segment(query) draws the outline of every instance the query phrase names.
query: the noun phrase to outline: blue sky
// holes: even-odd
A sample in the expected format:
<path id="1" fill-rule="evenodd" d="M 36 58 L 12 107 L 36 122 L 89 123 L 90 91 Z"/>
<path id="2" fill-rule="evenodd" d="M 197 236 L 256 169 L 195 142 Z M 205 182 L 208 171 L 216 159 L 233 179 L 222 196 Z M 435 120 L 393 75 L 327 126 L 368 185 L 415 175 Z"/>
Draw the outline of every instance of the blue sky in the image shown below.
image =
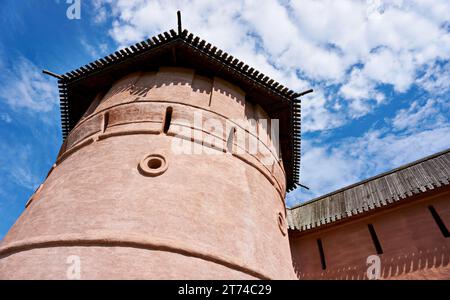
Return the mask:
<path id="1" fill-rule="evenodd" d="M 34 0 L 24 1 L 4 0 L 0 5 L 0 68 L 0 235 L 1 239 L 23 210 L 28 198 L 43 180 L 55 159 L 61 143 L 59 104 L 56 80 L 40 73 L 43 68 L 58 73 L 64 73 L 125 46 L 176 26 L 176 9 L 182 9 L 184 27 L 298 92 L 313 87 L 315 92 L 303 98 L 301 182 L 311 190 L 298 189 L 287 196 L 287 205 L 293 205 L 450 147 L 450 13 L 449 1 L 270 1 L 200 1 L 115 1 L 105 0 L 81 1 L 81 20 L 69 20 L 65 14 L 69 4 L 64 0 Z"/>

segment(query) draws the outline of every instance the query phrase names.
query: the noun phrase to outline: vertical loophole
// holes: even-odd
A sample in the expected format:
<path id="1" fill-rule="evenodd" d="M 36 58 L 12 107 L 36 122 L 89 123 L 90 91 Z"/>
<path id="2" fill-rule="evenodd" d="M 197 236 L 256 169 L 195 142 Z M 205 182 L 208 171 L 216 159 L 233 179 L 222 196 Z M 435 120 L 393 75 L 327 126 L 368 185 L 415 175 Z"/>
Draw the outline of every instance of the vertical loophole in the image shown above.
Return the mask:
<path id="1" fill-rule="evenodd" d="M 211 107 L 213 94 L 214 90 L 214 77 L 211 81 L 211 87 L 209 99 L 208 106 Z"/>
<path id="2" fill-rule="evenodd" d="M 233 146 L 235 138 L 236 131 L 236 127 L 232 127 L 229 133 L 227 141 L 227 151 L 230 153 L 234 152 L 233 151 Z"/>
<path id="3" fill-rule="evenodd" d="M 172 116 L 173 108 L 169 106 L 169 107 L 166 108 L 165 116 L 164 117 L 163 128 L 163 132 L 167 134 L 168 131 L 170 127 Z"/>
<path id="4" fill-rule="evenodd" d="M 325 256 L 323 248 L 323 245 L 321 239 L 317 239 L 317 243 L 320 256 L 321 263 L 322 269 L 323 270 L 327 269 L 326 268 L 326 263 Z"/>
<path id="5" fill-rule="evenodd" d="M 430 211 L 435 222 L 439 228 L 443 236 L 446 238 L 450 237 L 450 234 L 448 229 L 443 221 L 434 207 L 430 205 L 428 208 Z"/>
<path id="6" fill-rule="evenodd" d="M 383 252 L 382 247 L 375 230 L 372 224 L 368 224 L 368 228 L 374 245 L 376 250 L 377 254 L 383 254 Z"/>
<path id="7" fill-rule="evenodd" d="M 103 114 L 102 129 L 103 134 L 106 130 L 108 126 L 109 120 L 109 112 L 106 112 Z"/>

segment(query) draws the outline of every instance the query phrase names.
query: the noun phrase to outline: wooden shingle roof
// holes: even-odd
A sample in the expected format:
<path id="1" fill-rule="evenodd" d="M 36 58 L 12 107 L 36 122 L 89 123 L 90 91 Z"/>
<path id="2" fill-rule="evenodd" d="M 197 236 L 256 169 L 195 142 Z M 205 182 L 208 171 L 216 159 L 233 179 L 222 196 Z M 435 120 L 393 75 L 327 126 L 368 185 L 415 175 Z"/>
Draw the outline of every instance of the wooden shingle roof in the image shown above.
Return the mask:
<path id="1" fill-rule="evenodd" d="M 301 123 L 300 98 L 303 93 L 297 93 L 284 86 L 232 56 L 198 37 L 179 27 L 177 31 L 171 30 L 158 35 L 106 56 L 61 76 L 58 82 L 60 97 L 62 132 L 64 140 L 80 119 L 97 93 L 107 90 L 114 81 L 134 71 L 147 70 L 154 70 L 161 66 L 178 66 L 192 68 L 206 76 L 218 76 L 238 86 L 245 91 L 247 100 L 261 105 L 271 118 L 280 119 L 280 139 L 281 153 L 286 173 L 288 191 L 292 190 L 299 181 L 301 133 Z"/>
<path id="2" fill-rule="evenodd" d="M 413 196 L 450 185 L 450 149 L 443 151 L 387 172 L 357 183 L 288 209 L 287 217 L 289 229 L 301 231 L 306 231 L 347 218 L 384 207 L 398 202 L 407 200 Z"/>

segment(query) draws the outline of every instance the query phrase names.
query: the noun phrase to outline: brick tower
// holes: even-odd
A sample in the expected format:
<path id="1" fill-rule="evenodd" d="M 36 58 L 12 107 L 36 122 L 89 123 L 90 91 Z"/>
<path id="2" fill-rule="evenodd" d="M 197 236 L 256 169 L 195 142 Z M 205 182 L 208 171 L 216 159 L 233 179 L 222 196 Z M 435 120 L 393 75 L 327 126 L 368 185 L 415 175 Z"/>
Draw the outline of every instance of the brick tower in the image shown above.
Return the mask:
<path id="1" fill-rule="evenodd" d="M 179 25 L 178 30 L 172 30 L 112 54 L 59 77 L 62 123 L 64 142 L 55 163 L 44 182 L 30 198 L 23 213 L 0 244 L 0 279 L 66 279 L 73 256 L 79 259 L 79 269 L 82 279 L 294 279 L 286 222 L 285 193 L 298 181 L 300 113 L 297 94 L 210 44 L 190 34 Z M 257 145 L 256 152 L 249 148 L 250 144 Z"/>

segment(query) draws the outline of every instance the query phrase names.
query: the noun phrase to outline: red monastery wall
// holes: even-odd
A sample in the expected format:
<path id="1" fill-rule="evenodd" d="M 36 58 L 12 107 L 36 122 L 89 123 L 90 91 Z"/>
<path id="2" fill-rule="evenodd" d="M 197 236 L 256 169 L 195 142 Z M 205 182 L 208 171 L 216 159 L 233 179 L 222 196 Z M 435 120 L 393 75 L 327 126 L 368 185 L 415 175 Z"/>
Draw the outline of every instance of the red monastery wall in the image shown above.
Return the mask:
<path id="1" fill-rule="evenodd" d="M 380 274 L 382 279 L 450 279 L 450 239 L 444 236 L 430 211 L 429 206 L 434 208 L 448 229 L 450 226 L 450 189 L 442 193 L 423 197 L 406 204 L 402 204 L 397 207 L 383 210 L 377 213 L 353 221 L 349 221 L 317 229 L 309 233 L 305 232 L 301 234 L 291 232 L 291 246 L 295 270 L 299 279 L 367 279 L 367 270 L 374 262 L 367 263 L 368 256 L 377 254 L 380 259 Z M 372 224 L 382 249 L 383 254 L 378 254 L 367 224 Z M 327 269 L 323 271 L 317 239 L 321 239 Z"/>

